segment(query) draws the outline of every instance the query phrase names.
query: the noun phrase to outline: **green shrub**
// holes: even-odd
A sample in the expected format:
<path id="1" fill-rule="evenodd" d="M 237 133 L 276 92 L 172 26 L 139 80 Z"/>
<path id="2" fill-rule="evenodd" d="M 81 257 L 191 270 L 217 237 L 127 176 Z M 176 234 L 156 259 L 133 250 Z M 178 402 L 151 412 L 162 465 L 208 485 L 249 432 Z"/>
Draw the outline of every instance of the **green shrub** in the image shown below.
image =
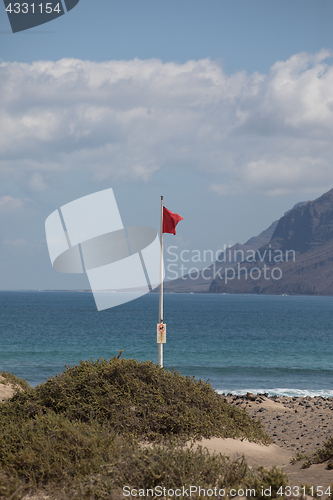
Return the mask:
<path id="1" fill-rule="evenodd" d="M 21 497 L 28 488 L 28 487 L 25 481 L 21 479 L 19 479 L 17 473 L 14 471 L 7 473 L 3 471 L 0 471 L 0 499 L 7 499 L 13 500 Z"/>
<path id="2" fill-rule="evenodd" d="M 284 488 L 288 483 L 288 478 L 286 474 L 276 467 L 272 467 L 269 471 L 262 467 L 259 467 L 255 478 L 252 487 L 256 489 L 258 499 L 263 500 L 266 498 L 278 498 L 280 499 L 284 497 L 277 495 L 278 490 L 282 487 Z M 269 488 L 271 488 L 271 497 L 268 497 L 262 493 Z"/>
<path id="3" fill-rule="evenodd" d="M 69 367 L 62 373 L 49 379 L 35 388 L 14 396 L 9 406 L 0 409 L 0 423 L 2 413 L 8 412 L 28 418 L 50 410 L 66 416 L 73 421 L 106 423 L 114 430 L 122 434 L 129 434 L 152 441 L 177 436 L 185 439 L 216 436 L 246 438 L 252 441 L 268 443 L 270 439 L 264 431 L 262 425 L 247 414 L 245 410 L 239 409 L 225 402 L 212 388 L 210 384 L 190 377 L 185 377 L 174 371 L 170 372 L 163 369 L 150 362 L 112 358 L 111 360 L 81 361 L 79 366 Z"/>
<path id="4" fill-rule="evenodd" d="M 196 484 L 204 488 L 259 488 L 256 498 L 260 498 L 259 486 L 272 487 L 274 492 L 275 484 L 283 485 L 286 479 L 279 469 L 250 471 L 244 459 L 233 462 L 221 455 L 211 455 L 205 449 L 183 447 L 184 440 L 213 436 L 239 437 L 262 442 L 270 441 L 260 422 L 251 418 L 246 412 L 228 404 L 205 382 L 164 370 L 149 362 L 114 358 L 110 360 L 84 361 L 34 388 L 27 386 L 0 406 L 0 498 L 21 499 L 28 489 L 44 491 L 53 499 L 123 499 L 122 489 L 124 485 L 145 489 L 160 485 L 169 488 Z"/>
<path id="5" fill-rule="evenodd" d="M 333 469 L 333 436 L 327 440 L 327 441 L 323 443 L 323 447 L 317 450 L 302 466 L 302 468 L 308 468 L 313 464 L 317 464 L 327 462 L 327 469 Z"/>
<path id="6" fill-rule="evenodd" d="M 19 387 L 23 389 L 27 389 L 31 386 L 30 385 L 27 381 L 21 378 L 20 378 L 9 372 L 4 371 L 0 371 L 0 375 L 2 379 L 0 377 L 0 383 L 5 384 L 5 385 L 10 383 L 14 386 Z"/>
<path id="7" fill-rule="evenodd" d="M 275 468 L 270 471 L 261 468 L 257 471 L 250 471 L 244 458 L 234 462 L 221 455 L 210 455 L 207 450 L 200 447 L 183 447 L 175 442 L 145 446 L 128 437 L 117 435 L 108 427 L 97 422 L 71 422 L 67 417 L 50 412 L 22 422 L 20 426 L 12 422 L 0 437 L 0 461 L 3 471 L 10 480 L 2 490 L 3 498 L 9 498 L 16 491 L 24 493 L 28 488 L 33 489 L 43 488 L 54 498 L 91 499 L 114 498 L 118 495 L 122 496 L 122 489 L 126 484 L 132 488 L 146 489 L 161 486 L 166 488 L 187 487 L 198 484 L 203 489 L 214 488 L 256 488 L 257 495 L 253 498 L 261 498 L 260 488 L 272 486 L 274 493 L 276 484 L 283 485 L 286 477 Z"/>
<path id="8" fill-rule="evenodd" d="M 290 463 L 293 464 L 297 463 L 297 462 L 307 458 L 309 457 L 305 454 L 299 453 L 301 452 L 296 452 L 294 457 L 291 458 Z"/>
<path id="9" fill-rule="evenodd" d="M 16 471 L 20 478 L 31 480 L 36 484 L 55 480 L 60 481 L 67 477 L 74 477 L 89 474 L 98 470 L 101 465 L 110 461 L 110 457 L 118 457 L 124 442 L 130 447 L 130 442 L 118 436 L 113 432 L 97 423 L 84 424 L 80 422 L 74 423 L 62 415 L 57 415 L 50 410 L 46 415 L 39 415 L 32 419 L 22 422 L 19 427 L 16 422 L 8 422 L 5 430 L 0 437 L 0 458 L 3 469 Z"/>

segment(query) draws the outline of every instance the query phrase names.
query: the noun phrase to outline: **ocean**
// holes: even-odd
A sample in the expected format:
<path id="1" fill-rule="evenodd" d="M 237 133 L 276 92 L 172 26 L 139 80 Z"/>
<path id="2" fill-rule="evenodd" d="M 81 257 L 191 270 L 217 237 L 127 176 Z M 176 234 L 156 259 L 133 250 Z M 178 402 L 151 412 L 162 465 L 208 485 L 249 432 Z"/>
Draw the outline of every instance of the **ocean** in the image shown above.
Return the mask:
<path id="1" fill-rule="evenodd" d="M 333 297 L 196 294 L 168 294 L 164 294 L 164 319 L 167 325 L 167 342 L 164 346 L 164 366 L 208 382 L 220 393 L 244 394 L 248 392 L 293 396 L 318 396 L 333 397 Z M 0 371 L 9 371 L 25 379 L 34 386 L 63 371 L 66 365 L 72 366 L 82 360 L 114 357 L 123 348 L 123 357 L 157 362 L 156 326 L 158 317 L 158 294 L 152 293 L 117 307 L 98 312 L 91 292 L 47 291 L 0 291 Z"/>

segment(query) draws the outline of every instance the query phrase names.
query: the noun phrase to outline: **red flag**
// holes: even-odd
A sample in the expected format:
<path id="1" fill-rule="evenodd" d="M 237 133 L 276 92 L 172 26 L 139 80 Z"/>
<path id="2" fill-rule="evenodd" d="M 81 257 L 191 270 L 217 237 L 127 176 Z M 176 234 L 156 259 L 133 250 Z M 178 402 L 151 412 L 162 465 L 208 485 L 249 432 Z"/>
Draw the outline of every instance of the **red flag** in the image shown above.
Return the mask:
<path id="1" fill-rule="evenodd" d="M 183 218 L 177 214 L 171 212 L 163 206 L 163 233 L 171 233 L 175 235 L 176 233 L 176 229 L 175 231 L 176 226 L 180 220 L 183 220 Z"/>

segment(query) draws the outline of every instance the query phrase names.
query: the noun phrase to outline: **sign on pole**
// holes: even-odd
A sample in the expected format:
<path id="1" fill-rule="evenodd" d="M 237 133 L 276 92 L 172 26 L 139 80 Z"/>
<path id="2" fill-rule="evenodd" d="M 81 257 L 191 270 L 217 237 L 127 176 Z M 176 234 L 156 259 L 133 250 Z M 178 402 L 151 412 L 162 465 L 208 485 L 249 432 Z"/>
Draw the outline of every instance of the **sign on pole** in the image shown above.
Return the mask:
<path id="1" fill-rule="evenodd" d="M 166 324 L 162 323 L 158 323 L 157 326 L 157 343 L 159 344 L 166 343 Z"/>

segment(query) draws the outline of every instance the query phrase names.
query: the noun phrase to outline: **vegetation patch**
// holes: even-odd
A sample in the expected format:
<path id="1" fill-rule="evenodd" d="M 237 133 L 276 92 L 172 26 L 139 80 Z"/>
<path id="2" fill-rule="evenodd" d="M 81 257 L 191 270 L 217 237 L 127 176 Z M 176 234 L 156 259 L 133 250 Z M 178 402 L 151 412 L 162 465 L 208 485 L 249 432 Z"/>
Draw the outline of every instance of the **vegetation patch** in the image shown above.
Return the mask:
<path id="1" fill-rule="evenodd" d="M 125 434 L 152 441 L 167 439 L 173 436 L 185 439 L 217 436 L 246 438 L 251 441 L 267 443 L 271 441 L 260 422 L 251 418 L 244 409 L 237 408 L 224 401 L 213 389 L 210 384 L 190 377 L 185 377 L 174 371 L 167 371 L 151 362 L 139 362 L 134 359 L 119 359 L 115 357 L 110 360 L 100 359 L 96 361 L 81 361 L 79 366 L 69 367 L 62 373 L 49 379 L 35 388 L 15 395 L 9 404 L 2 408 L 0 415 L 9 415 L 14 413 L 22 418 L 31 418 L 49 411 L 66 416 L 70 421 L 105 423 L 118 433 Z"/>
<path id="2" fill-rule="evenodd" d="M 307 468 L 314 464 L 324 463 L 327 462 L 327 466 L 326 468 L 330 470 L 333 469 L 333 436 L 323 443 L 322 448 L 318 449 L 302 466 L 302 468 Z"/>
<path id="3" fill-rule="evenodd" d="M 0 498 L 22 499 L 28 491 L 42 491 L 52 499 L 108 499 L 124 498 L 122 487 L 145 489 L 158 487 L 175 488 L 196 484 L 204 488 L 255 488 L 255 498 L 261 498 L 261 487 L 272 487 L 271 498 L 275 498 L 275 485 L 287 485 L 287 477 L 275 467 L 269 471 L 262 468 L 250 471 L 244 459 L 234 462 L 221 455 L 210 455 L 206 449 L 183 446 L 185 440 L 212 436 L 239 437 L 260 442 L 270 441 L 260 423 L 249 416 L 245 411 L 231 406 L 213 390 L 210 384 L 164 370 L 149 362 L 114 358 L 110 360 L 84 361 L 34 388 L 28 385 L 0 406 Z M 150 446 L 143 446 L 143 442 L 150 442 Z"/>
<path id="4" fill-rule="evenodd" d="M 9 372 L 4 371 L 0 371 L 0 383 L 6 385 L 11 384 L 15 387 L 18 387 L 22 389 L 26 389 L 30 388 L 30 384 L 25 380 L 20 378 Z"/>
<path id="5" fill-rule="evenodd" d="M 300 453 L 301 452 L 296 452 L 295 456 L 291 458 L 290 463 L 293 464 L 294 464 L 304 459 L 308 458 L 308 455 Z"/>

